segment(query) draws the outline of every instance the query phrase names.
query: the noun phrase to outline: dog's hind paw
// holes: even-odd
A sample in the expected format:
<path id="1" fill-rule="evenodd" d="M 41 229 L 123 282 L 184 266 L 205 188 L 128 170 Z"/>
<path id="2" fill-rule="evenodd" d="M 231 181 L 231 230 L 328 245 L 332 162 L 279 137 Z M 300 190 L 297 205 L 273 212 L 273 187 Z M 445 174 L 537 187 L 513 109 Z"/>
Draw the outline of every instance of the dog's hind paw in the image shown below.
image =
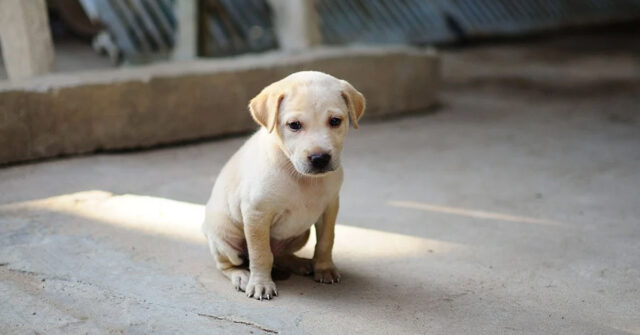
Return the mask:
<path id="1" fill-rule="evenodd" d="M 309 275 L 313 272 L 313 261 L 310 259 L 298 257 L 294 255 L 287 255 L 276 258 L 275 262 L 275 266 L 282 269 L 289 271 L 295 274 L 304 276 Z"/>
<path id="2" fill-rule="evenodd" d="M 245 270 L 235 270 L 231 275 L 231 280 L 232 284 L 236 290 L 241 291 L 245 291 L 247 285 L 249 281 L 249 271 Z"/>
<path id="3" fill-rule="evenodd" d="M 328 268 L 320 268 L 316 267 L 314 271 L 314 280 L 321 283 L 329 284 L 340 283 L 341 275 L 335 267 L 336 266 L 332 266 Z"/>

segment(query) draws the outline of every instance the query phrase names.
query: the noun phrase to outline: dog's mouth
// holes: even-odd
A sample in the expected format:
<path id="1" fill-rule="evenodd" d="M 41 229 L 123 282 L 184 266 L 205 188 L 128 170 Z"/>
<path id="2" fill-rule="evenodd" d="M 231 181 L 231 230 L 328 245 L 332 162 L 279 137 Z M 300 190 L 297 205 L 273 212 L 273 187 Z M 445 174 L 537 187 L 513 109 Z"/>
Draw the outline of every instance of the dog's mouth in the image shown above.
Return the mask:
<path id="1" fill-rule="evenodd" d="M 334 171 L 335 171 L 335 168 L 331 166 L 332 167 L 329 167 L 321 169 L 310 169 L 303 173 L 304 175 L 311 176 L 320 177 L 329 174 Z"/>
<path id="2" fill-rule="evenodd" d="M 300 174 L 304 176 L 311 177 L 322 177 L 330 174 L 336 170 L 336 166 L 332 165 L 320 169 L 312 167 L 313 166 L 304 165 L 300 167 L 295 164 L 293 164 L 295 170 Z"/>

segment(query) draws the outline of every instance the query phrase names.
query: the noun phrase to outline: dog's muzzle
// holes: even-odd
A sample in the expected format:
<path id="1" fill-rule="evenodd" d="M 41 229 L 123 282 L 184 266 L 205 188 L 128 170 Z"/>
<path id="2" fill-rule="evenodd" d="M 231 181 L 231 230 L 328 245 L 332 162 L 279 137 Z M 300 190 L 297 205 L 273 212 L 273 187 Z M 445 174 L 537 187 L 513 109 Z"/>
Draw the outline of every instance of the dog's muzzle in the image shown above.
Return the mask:
<path id="1" fill-rule="evenodd" d="M 320 153 L 316 154 L 313 154 L 308 157 L 309 164 L 311 168 L 311 173 L 321 173 L 328 172 L 329 170 L 331 159 L 331 155 L 327 153 Z"/>

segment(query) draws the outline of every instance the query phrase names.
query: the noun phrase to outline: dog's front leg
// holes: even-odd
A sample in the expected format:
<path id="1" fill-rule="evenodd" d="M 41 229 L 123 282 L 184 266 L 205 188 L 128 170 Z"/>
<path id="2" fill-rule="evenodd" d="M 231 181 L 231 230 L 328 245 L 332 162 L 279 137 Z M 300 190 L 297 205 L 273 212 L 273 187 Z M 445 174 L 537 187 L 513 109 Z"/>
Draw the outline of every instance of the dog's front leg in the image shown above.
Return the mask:
<path id="1" fill-rule="evenodd" d="M 271 277 L 271 272 L 273 264 L 273 255 L 270 246 L 270 227 L 273 216 L 265 215 L 256 213 L 256 215 L 251 215 L 245 223 L 244 231 L 249 255 L 249 259 L 250 277 L 245 290 L 248 297 L 253 297 L 258 300 L 269 299 L 277 294 L 276 286 Z"/>
<path id="2" fill-rule="evenodd" d="M 337 197 L 326 209 L 321 217 L 315 225 L 317 241 L 313 258 L 314 278 L 317 282 L 334 284 L 340 281 L 340 275 L 335 266 L 332 259 L 332 251 L 334 240 L 335 223 L 339 207 L 339 198 Z"/>

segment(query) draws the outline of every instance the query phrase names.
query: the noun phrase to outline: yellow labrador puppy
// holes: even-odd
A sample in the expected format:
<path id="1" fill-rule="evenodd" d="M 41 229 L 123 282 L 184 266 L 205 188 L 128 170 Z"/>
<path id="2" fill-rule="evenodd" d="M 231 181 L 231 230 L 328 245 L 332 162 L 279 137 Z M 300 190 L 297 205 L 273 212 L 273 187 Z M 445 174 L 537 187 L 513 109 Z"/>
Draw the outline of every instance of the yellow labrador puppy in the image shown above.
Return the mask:
<path id="1" fill-rule="evenodd" d="M 218 268 L 229 278 L 236 289 L 245 291 L 247 296 L 262 300 L 278 295 L 271 275 L 273 267 L 303 275 L 314 273 L 314 280 L 324 283 L 339 282 L 340 276 L 332 260 L 334 229 L 339 203 L 338 196 L 343 178 L 340 156 L 350 120 L 355 129 L 365 109 L 365 97 L 347 82 L 321 72 L 306 71 L 295 73 L 263 89 L 249 104 L 251 115 L 261 127 L 230 159 L 219 174 L 206 207 L 205 219 L 202 228 Z M 317 239 L 313 259 L 304 259 L 294 255 L 308 240 L 310 227 L 315 224 Z"/>

